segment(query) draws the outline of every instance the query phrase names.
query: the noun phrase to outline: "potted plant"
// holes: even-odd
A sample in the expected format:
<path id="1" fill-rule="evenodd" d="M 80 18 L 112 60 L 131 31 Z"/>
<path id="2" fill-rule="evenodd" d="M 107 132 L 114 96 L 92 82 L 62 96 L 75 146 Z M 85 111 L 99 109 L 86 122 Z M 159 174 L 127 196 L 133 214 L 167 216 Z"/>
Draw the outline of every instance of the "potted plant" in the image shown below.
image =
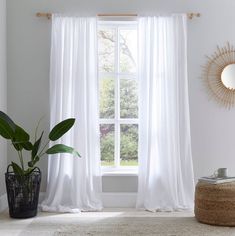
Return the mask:
<path id="1" fill-rule="evenodd" d="M 22 128 L 13 121 L 8 115 L 1 111 L 0 112 L 0 136 L 10 141 L 17 153 L 19 160 L 19 165 L 15 162 L 11 162 L 8 167 L 5 176 L 9 210 L 10 216 L 14 218 L 27 218 L 35 216 L 37 213 L 38 202 L 41 179 L 41 171 L 36 165 L 42 156 L 47 154 L 68 153 L 80 157 L 79 153 L 72 147 L 67 146 L 63 144 L 56 144 L 48 148 L 49 141 L 55 141 L 62 137 L 65 133 L 71 129 L 75 122 L 75 118 L 70 118 L 63 121 L 56 125 L 50 132 L 46 142 L 43 146 L 41 145 L 44 133 L 43 131 L 37 138 L 38 125 L 35 132 L 35 137 L 33 141 L 30 139 L 30 135 Z M 27 161 L 24 155 L 27 151 L 30 154 Z"/>

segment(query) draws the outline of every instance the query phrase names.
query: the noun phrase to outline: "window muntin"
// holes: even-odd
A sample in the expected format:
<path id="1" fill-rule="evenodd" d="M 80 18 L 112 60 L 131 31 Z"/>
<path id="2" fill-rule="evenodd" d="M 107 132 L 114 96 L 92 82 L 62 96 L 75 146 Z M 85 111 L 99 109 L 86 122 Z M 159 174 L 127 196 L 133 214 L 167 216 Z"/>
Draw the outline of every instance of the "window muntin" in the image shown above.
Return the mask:
<path id="1" fill-rule="evenodd" d="M 135 23 L 106 22 L 100 24 L 98 30 L 99 68 L 99 83 L 100 105 L 100 135 L 101 157 L 101 165 L 104 167 L 126 168 L 135 167 L 138 165 L 138 91 L 137 68 L 137 28 Z"/>

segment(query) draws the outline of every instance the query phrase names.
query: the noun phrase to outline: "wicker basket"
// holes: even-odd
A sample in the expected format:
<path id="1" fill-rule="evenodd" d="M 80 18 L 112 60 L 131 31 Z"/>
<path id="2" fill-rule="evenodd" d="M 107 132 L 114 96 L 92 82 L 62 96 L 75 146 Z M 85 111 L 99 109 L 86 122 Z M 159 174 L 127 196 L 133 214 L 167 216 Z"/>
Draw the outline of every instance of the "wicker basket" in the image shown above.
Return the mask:
<path id="1" fill-rule="evenodd" d="M 15 218 L 28 218 L 36 216 L 37 214 L 38 203 L 40 187 L 41 179 L 41 172 L 39 168 L 36 168 L 30 175 L 24 176 L 20 176 L 15 174 L 15 173 L 7 171 L 5 175 L 5 177 L 7 193 L 10 217 Z"/>

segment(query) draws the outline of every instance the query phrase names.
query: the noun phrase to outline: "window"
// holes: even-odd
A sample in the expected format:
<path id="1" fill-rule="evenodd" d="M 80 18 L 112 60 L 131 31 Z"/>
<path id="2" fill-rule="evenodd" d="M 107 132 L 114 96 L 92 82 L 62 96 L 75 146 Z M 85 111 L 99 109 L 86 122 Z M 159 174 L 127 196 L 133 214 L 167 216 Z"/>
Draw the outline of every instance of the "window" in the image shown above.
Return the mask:
<path id="1" fill-rule="evenodd" d="M 138 166 L 138 92 L 137 69 L 137 28 L 136 23 L 130 22 L 100 22 L 98 30 L 99 65 L 99 85 L 100 107 L 100 135 L 101 157 L 101 165 L 104 167 L 126 168 Z"/>

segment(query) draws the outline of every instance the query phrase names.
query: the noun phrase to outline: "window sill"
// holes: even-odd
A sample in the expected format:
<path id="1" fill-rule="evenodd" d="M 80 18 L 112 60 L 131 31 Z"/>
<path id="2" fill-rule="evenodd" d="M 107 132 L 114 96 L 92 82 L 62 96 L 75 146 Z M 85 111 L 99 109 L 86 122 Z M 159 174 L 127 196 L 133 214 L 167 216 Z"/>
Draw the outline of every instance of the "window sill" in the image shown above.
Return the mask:
<path id="1" fill-rule="evenodd" d="M 102 176 L 138 176 L 138 168 L 126 169 L 122 168 L 124 169 L 116 169 L 106 168 L 102 168 Z"/>

